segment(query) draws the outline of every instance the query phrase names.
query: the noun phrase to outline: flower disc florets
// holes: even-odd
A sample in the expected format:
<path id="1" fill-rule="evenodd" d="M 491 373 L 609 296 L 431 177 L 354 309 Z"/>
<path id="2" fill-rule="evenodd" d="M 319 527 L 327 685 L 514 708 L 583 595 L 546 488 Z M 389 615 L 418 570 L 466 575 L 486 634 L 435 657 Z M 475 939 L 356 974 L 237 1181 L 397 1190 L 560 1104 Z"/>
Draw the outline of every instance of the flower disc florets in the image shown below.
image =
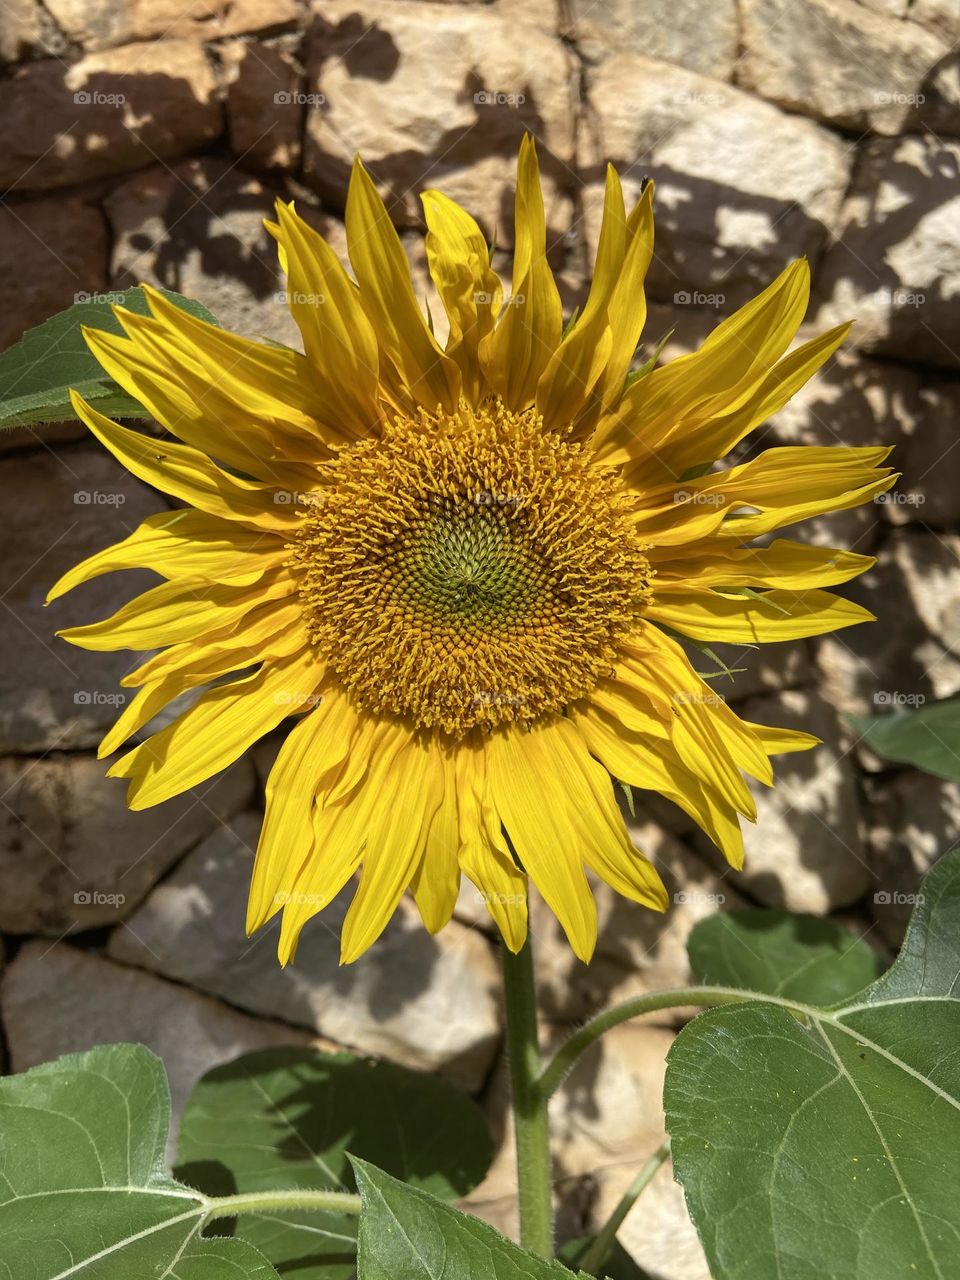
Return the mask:
<path id="1" fill-rule="evenodd" d="M 377 438 L 344 450 L 323 469 L 321 487 L 309 495 L 294 557 L 309 636 L 361 707 L 460 737 L 476 727 L 492 728 L 506 722 L 532 722 L 589 693 L 615 661 L 618 642 L 632 629 L 649 594 L 650 569 L 632 524 L 634 505 L 615 470 L 597 464 L 583 447 L 544 430 L 536 413 L 511 414 L 496 404 L 488 412 L 469 409 L 393 420 Z"/>

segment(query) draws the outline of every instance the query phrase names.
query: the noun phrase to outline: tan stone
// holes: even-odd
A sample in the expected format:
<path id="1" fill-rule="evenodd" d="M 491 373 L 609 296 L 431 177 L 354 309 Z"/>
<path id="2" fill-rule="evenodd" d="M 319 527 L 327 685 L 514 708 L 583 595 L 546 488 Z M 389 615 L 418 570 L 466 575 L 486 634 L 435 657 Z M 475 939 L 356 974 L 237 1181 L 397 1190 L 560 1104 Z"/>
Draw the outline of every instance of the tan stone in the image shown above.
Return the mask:
<path id="1" fill-rule="evenodd" d="M 698 1233 L 688 1214 L 682 1188 L 674 1181 L 672 1164 L 668 1159 L 644 1190 L 618 1232 L 617 1241 L 646 1273 L 661 1280 L 712 1280 Z M 597 1232 L 613 1212 L 637 1171 L 634 1166 L 600 1171 L 596 1197 L 591 1207 L 589 1228 Z"/>
<path id="2" fill-rule="evenodd" d="M 544 174 L 548 223 L 554 237 L 569 228 L 571 204 L 575 78 L 572 60 L 560 41 L 525 26 L 522 40 L 510 19 L 481 6 L 442 6 L 426 3 L 393 4 L 386 0 L 332 0 L 317 7 L 306 89 L 323 97 L 308 110 L 305 176 L 327 201 L 343 208 L 350 168 L 356 153 L 361 155 L 386 195 L 390 215 L 401 225 L 420 221 L 419 191 L 436 186 L 470 210 L 491 237 L 496 228 L 498 244 L 512 244 L 512 204 L 517 149 L 525 129 L 536 135 Z"/>
<path id="3" fill-rule="evenodd" d="M 954 74 L 938 73 L 938 67 L 950 52 L 947 44 L 920 25 L 879 14 L 854 0 L 750 0 L 740 4 L 742 49 L 736 72 L 738 84 L 787 108 L 854 130 L 868 129 L 887 135 L 920 130 L 926 122 L 952 134 L 960 128 L 960 97 Z"/>
<path id="4" fill-rule="evenodd" d="M 874 880 L 869 909 L 884 938 L 894 947 L 899 946 L 907 923 L 915 906 L 923 877 L 937 860 L 960 844 L 960 784 L 907 768 L 891 772 L 889 764 L 883 777 L 867 778 L 868 809 L 868 834 Z"/>
<path id="5" fill-rule="evenodd" d="M 106 777 L 107 764 L 85 755 L 52 755 L 40 760 L 0 760 L 3 838 L 0 847 L 0 928 L 16 934 L 40 933 L 55 937 L 113 923 L 127 918 L 160 876 L 190 848 L 249 801 L 253 787 L 252 768 L 243 760 L 223 775 L 159 806 L 139 813 L 126 809 L 126 783 Z"/>
<path id="6" fill-rule="evenodd" d="M 560 1239 L 585 1233 L 591 1223 L 592 1206 L 607 1174 L 626 1185 L 664 1138 L 662 1095 L 666 1056 L 675 1036 L 669 1029 L 634 1022 L 614 1028 L 584 1054 L 551 1101 L 550 1112 L 554 1168 L 554 1190 Z M 501 1061 L 485 1094 L 484 1105 L 498 1147 L 488 1175 L 462 1205 L 515 1238 L 517 1232 L 515 1150 L 509 1115 L 509 1087 L 505 1063 Z M 554 1025 L 545 1030 L 543 1038 L 552 1052 L 574 1028 Z"/>
<path id="7" fill-rule="evenodd" d="M 800 389 L 785 407 L 776 414 L 759 434 L 758 443 L 769 447 L 778 445 L 844 447 L 892 446 L 895 450 L 888 464 L 905 473 L 896 490 L 862 506 L 826 514 L 779 531 L 777 535 L 866 554 L 874 554 L 892 510 L 915 509 L 915 474 L 906 464 L 905 447 L 917 432 L 923 408 L 918 373 L 903 366 L 867 359 L 845 346 L 817 376 Z M 802 336 L 811 338 L 822 326 L 809 326 Z"/>
<path id="8" fill-rule="evenodd" d="M 276 26 L 296 21 L 299 11 L 295 0 L 186 0 L 125 0 L 122 4 L 109 0 L 46 0 L 46 7 L 69 38 L 90 51 L 158 37 L 169 39 L 193 38 L 208 40 Z"/>
<path id="9" fill-rule="evenodd" d="M 0 567 L 8 633 L 15 639 L 0 670 L 0 751 L 21 753 L 95 746 L 116 717 L 119 681 L 139 659 L 129 652 L 97 653 L 76 649 L 54 635 L 57 630 L 110 616 L 125 600 L 155 584 L 154 575 L 139 571 L 100 577 L 44 608 L 45 593 L 63 573 L 93 552 L 122 539 L 148 515 L 165 508 L 161 498 L 127 473 L 100 445 L 90 448 L 44 449 L 41 453 L 4 459 L 0 466 L 0 482 L 6 497 L 6 551 Z"/>
<path id="10" fill-rule="evenodd" d="M 750 782 L 758 812 L 756 824 L 742 821 L 745 849 L 744 870 L 732 878 L 738 888 L 766 905 L 821 915 L 859 900 L 870 884 L 870 872 L 863 842 L 856 780 L 849 752 L 850 736 L 840 723 L 833 707 L 816 689 L 785 691 L 778 695 L 750 700 L 737 710 L 750 721 L 809 732 L 822 739 L 821 744 L 811 750 L 773 758 L 775 785 L 769 788 Z M 703 836 L 699 843 L 721 869 L 725 864 Z"/>
<path id="11" fill-rule="evenodd" d="M 101 212 L 93 205 L 72 197 L 11 202 L 0 207 L 0 351 L 15 343 L 24 331 L 74 303 L 80 295 L 101 292 L 106 285 L 107 231 Z"/>
<path id="12" fill-rule="evenodd" d="M 268 189 L 255 177 L 220 159 L 191 159 L 171 168 L 156 165 L 128 179 L 107 196 L 105 207 L 114 235 L 111 271 L 112 287 L 123 288 L 142 281 L 175 289 L 204 303 L 225 327 L 253 338 L 268 338 L 300 347 L 299 334 L 285 300 L 285 285 L 274 242 L 263 226 L 264 217 L 273 217 L 277 191 Z"/>
<path id="13" fill-rule="evenodd" d="M 170 1085 L 173 1120 L 168 1155 L 173 1156 L 178 1119 L 196 1082 L 208 1071 L 245 1053 L 286 1044 L 303 1047 L 310 1039 L 302 1032 L 272 1020 L 251 1018 L 215 1000 L 147 974 L 65 945 L 30 942 L 21 950 L 5 976 L 2 987 L 2 1011 L 13 1071 L 21 1072 L 64 1054 L 84 1051 L 97 1045 L 126 1042 L 142 1044 L 162 1058 Z"/>
<path id="14" fill-rule="evenodd" d="M 305 105 L 301 73 L 296 63 L 295 48 L 286 42 L 232 41 L 221 46 L 219 53 L 227 87 L 227 109 L 231 148 L 247 168 L 295 170 L 299 164 L 301 124 Z"/>
<path id="15" fill-rule="evenodd" d="M 956 176 L 960 162 L 960 143 L 929 136 L 870 141 L 862 147 L 853 184 L 839 219 L 836 241 L 825 255 L 818 271 L 817 293 L 824 301 L 815 319 L 822 327 L 857 317 L 850 341 L 866 351 L 955 369 L 960 366 L 960 325 L 956 306 L 960 290 L 960 254 L 956 234 L 960 200 Z"/>
<path id="16" fill-rule="evenodd" d="M 738 34 L 737 7 L 733 0 L 720 0 L 705 6 L 697 0 L 650 0 L 641 6 L 630 0 L 608 0 L 600 5 L 591 0 L 569 0 L 569 18 L 567 33 L 586 57 L 593 61 L 627 50 L 720 79 L 729 79 L 736 63 Z"/>
<path id="17" fill-rule="evenodd" d="M 950 696 L 960 690 L 960 538 L 910 527 L 890 531 L 878 554 L 878 564 L 848 589 L 848 593 L 872 611 L 880 621 L 822 638 L 816 646 L 824 693 L 842 714 L 877 714 L 887 710 L 906 709 L 923 701 Z"/>
<path id="18" fill-rule="evenodd" d="M 215 98 L 216 79 L 200 44 L 185 40 L 163 40 L 90 54 L 69 66 L 55 59 L 26 64 L 0 86 L 0 188 L 48 189 L 134 169 L 158 159 L 168 159 L 205 145 L 219 134 L 222 125 L 221 110 Z"/>
<path id="19" fill-rule="evenodd" d="M 718 871 L 651 820 L 647 792 L 634 791 L 637 819 L 627 818 L 633 844 L 651 860 L 666 884 L 671 903 L 662 914 L 626 900 L 604 884 L 594 882 L 599 921 L 597 948 L 592 962 L 585 966 L 573 954 L 558 922 L 537 894 L 532 894 L 530 927 L 537 959 L 538 997 L 544 1017 L 555 1022 L 587 1018 L 604 1007 L 643 992 L 680 986 L 692 980 L 685 945 L 693 925 L 704 916 L 742 905 L 733 873 Z M 657 1016 L 666 1023 L 675 1020 L 671 1012 Z M 464 895 L 468 903 L 477 898 L 475 890 Z"/>
<path id="20" fill-rule="evenodd" d="M 609 160 L 624 174 L 628 203 L 636 199 L 644 175 L 656 180 L 657 249 L 648 279 L 650 296 L 661 302 L 731 310 L 764 287 L 793 257 L 815 256 L 836 216 L 848 181 L 851 148 L 813 122 L 787 114 L 727 84 L 630 53 L 618 53 L 589 71 L 587 81 L 591 120 L 580 145 L 580 168 L 584 179 L 583 204 L 588 244 L 595 247 L 602 209 L 604 165 Z"/>
<path id="21" fill-rule="evenodd" d="M 350 888 L 304 929 L 295 963 L 282 970 L 276 958 L 278 917 L 251 941 L 244 933 L 245 904 L 260 823 L 259 814 L 249 814 L 207 840 L 151 895 L 129 924 L 112 935 L 109 954 L 222 997 L 252 1012 L 285 1018 L 348 1046 L 450 1077 L 474 1090 L 485 1080 L 499 1043 L 498 970 L 486 938 L 454 922 L 433 939 L 426 933 L 412 904 L 405 900 L 379 941 L 353 965 L 339 967 L 339 933 L 351 896 Z"/>
<path id="22" fill-rule="evenodd" d="M 960 417 L 960 384 L 952 380 L 923 377 L 923 387 L 918 391 L 916 415 L 906 439 L 895 452 L 892 461 L 904 475 L 882 507 L 883 513 L 895 525 L 919 523 L 927 527 L 947 528 L 960 525 L 960 442 L 956 425 Z"/>
<path id="23" fill-rule="evenodd" d="M 26 55 L 42 53 L 55 56 L 63 52 L 65 43 L 49 19 L 43 7 L 35 0 L 6 0 L 0 23 L 0 63 L 15 63 Z"/>

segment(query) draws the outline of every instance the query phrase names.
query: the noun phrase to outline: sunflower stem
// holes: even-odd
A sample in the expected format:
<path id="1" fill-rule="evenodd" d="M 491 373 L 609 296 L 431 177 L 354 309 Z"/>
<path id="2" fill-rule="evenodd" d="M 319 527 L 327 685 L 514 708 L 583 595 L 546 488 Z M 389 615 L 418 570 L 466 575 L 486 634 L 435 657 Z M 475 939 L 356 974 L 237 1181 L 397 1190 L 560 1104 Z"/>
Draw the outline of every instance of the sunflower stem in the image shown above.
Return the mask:
<path id="1" fill-rule="evenodd" d="M 739 988 L 712 986 L 696 986 L 643 994 L 607 1009 L 586 1023 L 561 1046 L 535 1082 L 536 1091 L 546 1103 L 572 1069 L 579 1057 L 607 1031 L 631 1019 L 653 1011 L 691 1006 L 709 1008 L 738 1003 L 757 1002 L 776 1005 L 802 1017 L 829 1019 L 832 1015 L 827 1011 L 781 997 Z"/>
<path id="2" fill-rule="evenodd" d="M 546 1097 L 537 1086 L 541 1070 L 532 948 L 529 935 L 521 951 L 515 955 L 505 946 L 501 947 L 506 1016 L 507 1044 L 512 1090 L 517 1166 L 521 1245 L 547 1259 L 553 1256 L 552 1164 Z"/>
<path id="3" fill-rule="evenodd" d="M 255 1192 L 210 1198 L 206 1202 L 204 1218 L 207 1222 L 246 1213 L 307 1211 L 332 1212 L 354 1216 L 360 1214 L 360 1196 L 349 1193 L 293 1189 Z"/>
<path id="4" fill-rule="evenodd" d="M 606 1261 L 620 1227 L 640 1195 L 653 1178 L 670 1153 L 670 1139 L 667 1138 L 641 1168 L 605 1224 L 577 1265 L 588 1275 L 597 1275 Z"/>

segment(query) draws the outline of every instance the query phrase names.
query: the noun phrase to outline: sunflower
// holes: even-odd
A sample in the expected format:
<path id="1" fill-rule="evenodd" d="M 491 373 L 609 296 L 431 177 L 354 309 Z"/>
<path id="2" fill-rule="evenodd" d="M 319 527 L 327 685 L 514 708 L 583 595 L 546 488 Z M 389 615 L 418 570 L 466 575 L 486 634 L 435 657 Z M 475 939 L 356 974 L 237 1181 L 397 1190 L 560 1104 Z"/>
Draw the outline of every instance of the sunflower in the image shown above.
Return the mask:
<path id="1" fill-rule="evenodd" d="M 290 204 L 278 203 L 274 234 L 304 352 L 241 338 L 192 316 L 149 287 L 150 316 L 114 308 L 125 337 L 91 329 L 84 336 L 104 369 L 180 442 L 159 441 L 110 421 L 74 394 L 75 412 L 132 474 L 188 505 L 149 517 L 133 534 L 66 573 L 49 598 L 108 571 L 147 566 L 164 580 L 105 620 L 58 633 L 83 649 L 157 651 L 122 682 L 137 691 L 99 748 L 110 755 L 181 694 L 195 694 L 188 708 L 115 761 L 109 775 L 128 779 L 131 808 L 153 806 L 209 778 L 286 720 L 290 726 L 270 776 L 249 901 L 250 932 L 282 911 L 279 958 L 290 961 L 305 923 L 357 878 L 342 932 L 342 961 L 353 961 L 375 941 L 409 888 L 430 932 L 451 919 L 463 873 L 478 889 L 510 950 L 526 939 L 528 877 L 559 919 L 577 956 L 590 959 L 598 926 L 588 872 L 640 904 L 663 911 L 668 897 L 654 867 L 632 844 L 616 801 L 614 781 L 667 796 L 699 824 L 736 868 L 744 859 L 740 819 L 757 817 L 745 774 L 771 785 L 770 756 L 815 745 L 814 737 L 742 721 L 695 670 L 681 641 L 752 643 L 809 637 L 871 618 L 864 609 L 825 590 L 868 569 L 870 557 L 780 539 L 747 545 L 800 519 L 865 503 L 892 483 L 884 448 L 778 447 L 721 470 L 714 464 L 775 411 L 829 358 L 848 330 L 842 325 L 788 352 L 808 304 L 809 268 L 798 260 L 687 357 L 631 371 L 645 317 L 643 283 L 653 250 L 652 186 L 627 216 L 619 177 L 609 168 L 595 273 L 583 310 L 566 326 L 547 252 L 536 148 L 527 137 L 519 151 L 512 291 L 506 298 L 478 223 L 437 190 L 423 193 L 428 264 L 450 327 L 442 346 L 418 303 L 401 243 L 368 172 L 355 163 L 345 212 L 352 274 Z"/>

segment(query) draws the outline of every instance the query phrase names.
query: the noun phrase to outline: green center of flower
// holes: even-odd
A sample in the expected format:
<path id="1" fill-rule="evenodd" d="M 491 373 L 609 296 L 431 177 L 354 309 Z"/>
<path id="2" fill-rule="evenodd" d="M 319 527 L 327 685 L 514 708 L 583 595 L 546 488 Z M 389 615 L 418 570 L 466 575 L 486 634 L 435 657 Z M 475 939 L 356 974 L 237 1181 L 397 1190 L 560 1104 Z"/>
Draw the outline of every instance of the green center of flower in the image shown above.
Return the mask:
<path id="1" fill-rule="evenodd" d="M 490 413 L 427 414 L 387 425 L 380 437 L 345 450 L 323 469 L 320 487 L 310 495 L 293 553 L 307 628 L 316 647 L 362 707 L 455 736 L 513 721 L 531 723 L 589 693 L 615 661 L 619 642 L 634 628 L 648 595 L 649 567 L 632 525 L 633 504 L 616 472 L 595 463 L 588 451 L 544 430 L 536 414 L 511 415 L 498 406 Z"/>

